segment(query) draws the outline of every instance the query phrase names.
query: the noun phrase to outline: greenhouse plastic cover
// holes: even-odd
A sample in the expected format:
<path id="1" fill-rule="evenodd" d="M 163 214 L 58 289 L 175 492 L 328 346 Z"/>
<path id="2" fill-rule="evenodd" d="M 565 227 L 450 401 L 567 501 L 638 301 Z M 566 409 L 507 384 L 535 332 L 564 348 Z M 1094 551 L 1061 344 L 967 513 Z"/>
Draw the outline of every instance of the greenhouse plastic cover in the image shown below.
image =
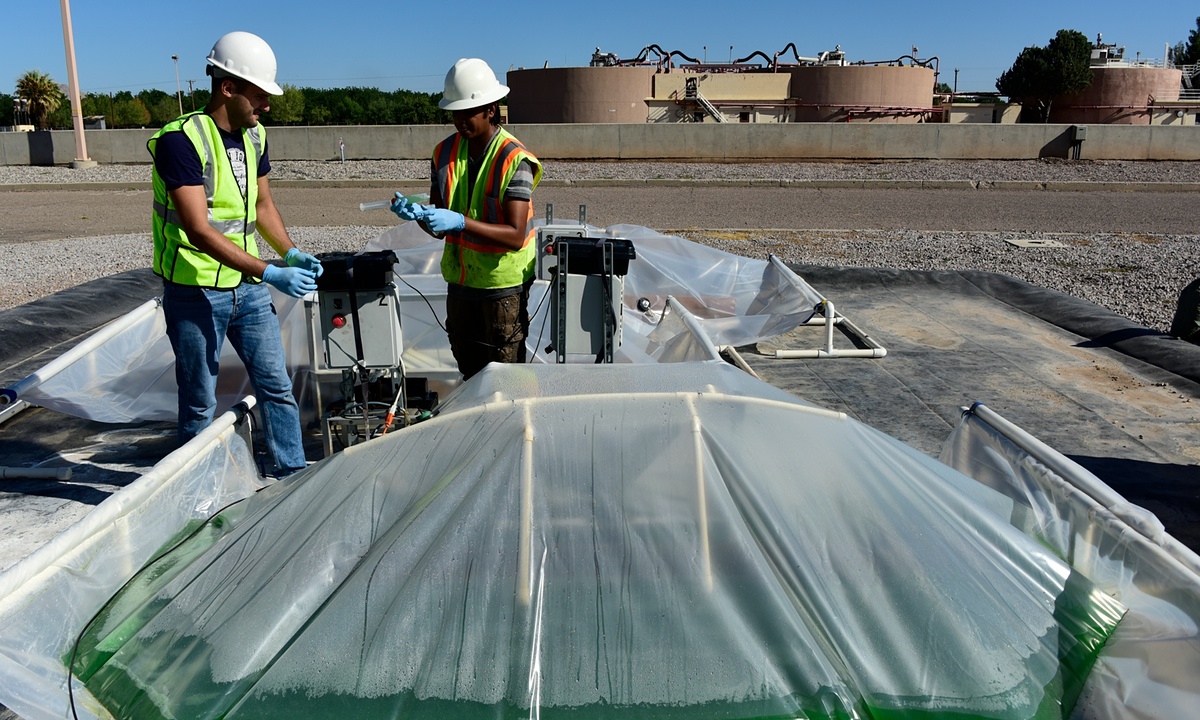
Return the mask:
<path id="1" fill-rule="evenodd" d="M 703 362 L 714 346 L 790 329 L 805 319 L 819 295 L 765 263 L 729 256 L 633 227 L 620 236 L 645 233 L 626 283 L 624 365 L 491 366 L 444 401 L 436 418 L 345 451 L 261 492 L 249 452 L 230 428 L 115 495 L 58 539 L 0 576 L 0 700 L 29 720 L 72 717 L 291 717 L 312 716 L 663 717 L 1112 718 L 1187 717 L 1200 703 L 1198 576 L 1135 509 L 1101 504 L 966 417 L 941 458 L 979 482 L 847 417 L 814 407 L 721 363 Z M 154 352 L 106 348 L 36 386 L 39 392 L 88 365 L 98 378 L 67 386 L 65 406 L 136 418 L 142 399 L 175 391 Z M 405 364 L 449 374 L 453 364 L 423 301 L 413 293 L 404 306 Z M 375 242 L 397 250 L 404 278 L 438 302 L 437 253 L 400 227 Z M 634 298 L 679 296 L 678 311 L 631 312 Z M 171 549 L 111 600 L 113 592 L 164 549 Z M 76 652 L 73 692 L 72 708 L 65 666 Z M 208 523 L 197 520 L 242 497 Z M 130 359 L 146 376 L 118 369 Z"/>
<path id="2" fill-rule="evenodd" d="M 637 226 L 622 225 L 603 229 L 587 227 L 595 236 L 633 239 L 637 254 L 624 281 L 623 339 L 616 361 L 637 363 L 710 358 L 713 350 L 702 348 L 680 352 L 667 333 L 685 333 L 677 317 L 663 323 L 668 295 L 696 320 L 711 345 L 745 345 L 789 331 L 809 319 L 823 296 L 801 279 L 777 263 L 744 258 Z M 173 361 L 161 308 L 151 304 L 117 327 L 100 349 L 46 377 L 30 377 L 18 394 L 23 400 L 67 414 L 110 423 L 150 420 L 174 421 L 177 411 Z M 432 240 L 414 223 L 402 223 L 367 244 L 365 251 L 394 250 L 397 256 L 396 270 L 404 346 L 403 361 L 407 375 L 430 378 L 443 395 L 457 383 L 459 374 L 438 318 L 444 317 L 445 285 L 438 268 L 444 243 Z M 300 301 L 271 290 L 300 402 L 311 405 L 312 370 L 321 351 L 313 345 L 308 304 L 315 304 L 314 295 Z M 530 294 L 531 330 L 527 343 L 529 356 L 536 362 L 555 362 L 539 350 L 547 343 L 548 283 L 538 280 Z M 252 391 L 239 359 L 227 343 L 222 354 L 218 410 L 224 410 Z M 641 297 L 651 301 L 651 308 L 643 313 L 636 308 Z M 664 348 L 677 350 L 664 357 Z"/>
<path id="3" fill-rule="evenodd" d="M 814 408 L 719 362 L 667 366 L 490 366 L 432 420 L 346 450 L 232 507 L 142 573 L 90 626 L 74 657 L 76 674 L 117 717 L 569 717 L 1030 717 L 1069 710 L 1124 608 L 1054 556 L 956 490 L 945 466 L 841 414 Z M 784 449 L 798 438 L 813 438 L 800 462 Z"/>

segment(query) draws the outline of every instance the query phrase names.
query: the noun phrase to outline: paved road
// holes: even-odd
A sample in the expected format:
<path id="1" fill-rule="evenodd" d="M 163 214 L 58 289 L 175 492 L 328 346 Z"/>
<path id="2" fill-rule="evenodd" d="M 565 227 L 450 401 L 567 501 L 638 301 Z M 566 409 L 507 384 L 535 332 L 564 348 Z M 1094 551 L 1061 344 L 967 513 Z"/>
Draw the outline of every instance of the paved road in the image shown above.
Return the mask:
<path id="1" fill-rule="evenodd" d="M 540 217 L 547 203 L 554 203 L 556 217 L 577 219 L 579 204 L 587 205 L 588 222 L 600 226 L 627 223 L 663 230 L 686 228 L 897 229 L 985 231 L 1102 232 L 1140 232 L 1160 234 L 1194 234 L 1200 226 L 1200 204 L 1191 192 L 1069 192 L 998 190 L 885 190 L 718 187 L 541 188 L 534 197 Z M 149 190 L 47 190 L 0 193 L 0 243 L 148 232 Z M 358 202 L 387 198 L 389 191 L 378 188 L 280 188 L 273 191 L 285 218 L 291 226 L 391 225 L 395 220 L 387 211 L 359 212 Z M 400 186 L 400 190 L 419 191 L 423 188 Z"/>

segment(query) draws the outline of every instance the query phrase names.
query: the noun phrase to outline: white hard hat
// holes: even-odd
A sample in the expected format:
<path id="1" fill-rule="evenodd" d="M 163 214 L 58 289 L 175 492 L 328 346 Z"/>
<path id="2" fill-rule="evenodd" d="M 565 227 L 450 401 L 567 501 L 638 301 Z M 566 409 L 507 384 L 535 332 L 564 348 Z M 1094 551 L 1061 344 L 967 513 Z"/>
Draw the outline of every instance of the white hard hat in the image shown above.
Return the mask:
<path id="1" fill-rule="evenodd" d="M 277 66 L 275 55 L 269 45 L 260 37 L 251 33 L 242 31 L 233 31 L 222 36 L 214 45 L 206 61 L 219 71 L 248 81 L 272 95 L 282 95 L 283 91 L 275 81 Z"/>
<path id="2" fill-rule="evenodd" d="M 490 104 L 504 98 L 509 92 L 509 88 L 499 83 L 494 73 L 484 60 L 476 58 L 464 58 L 457 61 L 447 74 L 445 80 L 443 98 L 439 103 L 440 108 L 452 111 L 470 109 Z"/>

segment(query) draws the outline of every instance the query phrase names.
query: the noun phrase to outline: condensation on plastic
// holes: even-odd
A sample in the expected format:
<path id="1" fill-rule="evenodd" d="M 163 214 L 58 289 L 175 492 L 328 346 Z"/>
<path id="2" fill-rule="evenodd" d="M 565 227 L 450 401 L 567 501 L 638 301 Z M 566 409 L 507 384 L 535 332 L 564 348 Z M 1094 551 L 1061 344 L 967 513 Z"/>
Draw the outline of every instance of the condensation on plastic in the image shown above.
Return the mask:
<path id="1" fill-rule="evenodd" d="M 694 319 L 713 345 L 746 345 L 789 331 L 810 318 L 822 295 L 798 278 L 783 276 L 770 262 L 737 256 L 638 226 L 620 225 L 605 229 L 589 228 L 594 234 L 633 239 L 637 254 L 626 277 L 623 305 L 623 345 L 617 352 L 618 363 L 674 362 L 707 359 L 707 353 L 687 336 L 688 328 L 677 322 L 662 323 L 667 296 L 673 297 Z M 57 411 L 102 422 L 171 421 L 178 415 L 173 360 L 161 307 L 87 357 L 25 393 L 25 400 Z M 445 284 L 439 271 L 444 242 L 430 238 L 414 223 L 401 223 L 367 244 L 364 251 L 393 250 L 396 254 L 404 351 L 402 356 L 407 375 L 427 377 L 442 397 L 456 386 L 460 376 L 440 321 L 445 317 Z M 308 300 L 291 298 L 271 288 L 297 393 L 309 419 L 316 418 L 312 369 L 321 350 L 311 345 L 318 332 L 309 326 Z M 529 357 L 536 362 L 554 362 L 543 351 L 549 341 L 547 283 L 536 282 L 530 296 L 531 328 L 527 344 Z M 238 356 L 227 343 L 221 355 L 218 410 L 222 411 L 253 391 Z M 651 309 L 645 312 L 636 309 L 639 298 L 650 299 Z"/>
<path id="2" fill-rule="evenodd" d="M 491 365 L 447 402 L 436 418 L 342 452 L 248 502 L 197 562 L 168 562 L 120 598 L 82 648 L 87 686 L 119 717 L 514 717 L 561 711 L 577 717 L 905 717 L 1032 718 L 1040 707 L 1069 704 L 1123 609 L 1044 548 L 966 498 L 949 468 L 842 414 L 812 407 L 725 364 L 686 363 L 667 365 Z M 797 463 L 796 440 L 806 439 Z"/>
<path id="3" fill-rule="evenodd" d="M 47 544 L 0 575 L 0 702 L 27 720 L 70 718 L 65 660 L 84 625 L 125 582 L 166 543 L 190 523 L 202 522 L 226 505 L 246 497 L 260 487 L 255 462 L 230 412 L 218 419 L 209 430 L 159 463 L 154 469 L 99 504 L 94 510 Z M 76 681 L 79 717 L 104 716 L 102 711 L 87 706 L 86 693 Z"/>
<path id="4" fill-rule="evenodd" d="M 1034 458 L 970 412 L 965 414 L 945 444 L 939 460 L 975 479 L 962 483 L 962 490 L 1031 537 L 1048 546 L 1101 589 L 1124 604 L 1129 612 L 1104 650 L 1088 682 L 1074 717 L 1098 720 L 1139 720 L 1143 718 L 1178 718 L 1195 716 L 1200 705 L 1200 576 L 1159 547 L 1165 532 L 1153 514 L 1127 503 L 1111 510 Z M 1103 496 L 1120 497 L 1095 476 L 1078 466 L 1078 473 Z"/>

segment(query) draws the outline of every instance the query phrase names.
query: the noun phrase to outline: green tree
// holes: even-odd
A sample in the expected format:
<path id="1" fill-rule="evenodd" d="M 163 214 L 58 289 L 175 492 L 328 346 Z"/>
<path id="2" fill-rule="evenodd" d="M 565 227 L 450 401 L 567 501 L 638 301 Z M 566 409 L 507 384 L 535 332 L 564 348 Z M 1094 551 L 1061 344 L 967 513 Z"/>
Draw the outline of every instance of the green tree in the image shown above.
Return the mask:
<path id="1" fill-rule="evenodd" d="M 112 127 L 112 118 L 110 117 L 109 108 L 110 100 L 109 95 L 98 93 L 85 93 L 81 98 L 81 113 L 84 118 L 98 116 L 105 116 L 105 127 Z"/>
<path id="2" fill-rule="evenodd" d="M 22 75 L 17 81 L 15 93 L 17 97 L 28 101 L 30 113 L 38 130 L 48 130 L 48 116 L 63 103 L 64 97 L 57 84 L 49 75 L 35 70 L 31 70 Z"/>
<path id="3" fill-rule="evenodd" d="M 73 125 L 73 119 L 71 115 L 71 110 L 70 103 L 64 101 L 52 112 L 48 114 L 46 121 L 48 129 L 72 129 Z"/>
<path id="4" fill-rule="evenodd" d="M 112 97 L 112 127 L 119 128 L 146 127 L 151 118 L 150 113 L 140 100 L 128 91 L 123 91 Z"/>
<path id="5" fill-rule="evenodd" d="M 148 89 L 137 93 L 136 98 L 149 113 L 150 117 L 146 124 L 155 127 L 160 127 L 172 121 L 180 115 L 180 102 L 178 97 L 174 94 L 157 89 Z"/>
<path id="6" fill-rule="evenodd" d="M 1001 74 L 995 83 L 999 92 L 1031 109 L 1039 121 L 1047 123 L 1054 100 L 1065 94 L 1084 90 L 1090 85 L 1092 77 L 1090 62 L 1092 44 L 1081 32 L 1063 29 L 1059 31 L 1046 47 L 1032 46 L 1024 48 L 1010 68 Z"/>
<path id="7" fill-rule="evenodd" d="M 1200 64 L 1200 17 L 1196 17 L 1196 29 L 1190 31 L 1186 42 L 1177 43 L 1174 48 L 1174 62 L 1176 66 Z"/>
<path id="8" fill-rule="evenodd" d="M 194 90 L 192 98 L 194 106 L 197 110 L 201 110 L 206 107 L 211 98 L 211 91 L 208 89 L 200 89 L 198 88 Z M 189 110 L 191 105 L 189 105 L 185 110 Z"/>
<path id="9" fill-rule="evenodd" d="M 14 97 L 4 93 L 0 93 L 0 127 L 10 127 L 15 125 L 15 117 L 13 107 L 13 103 Z"/>
<path id="10" fill-rule="evenodd" d="M 304 95 L 295 85 L 281 84 L 283 94 L 272 98 L 267 119 L 271 120 L 272 124 L 285 125 L 293 125 L 298 124 L 304 119 L 305 99 Z"/>

